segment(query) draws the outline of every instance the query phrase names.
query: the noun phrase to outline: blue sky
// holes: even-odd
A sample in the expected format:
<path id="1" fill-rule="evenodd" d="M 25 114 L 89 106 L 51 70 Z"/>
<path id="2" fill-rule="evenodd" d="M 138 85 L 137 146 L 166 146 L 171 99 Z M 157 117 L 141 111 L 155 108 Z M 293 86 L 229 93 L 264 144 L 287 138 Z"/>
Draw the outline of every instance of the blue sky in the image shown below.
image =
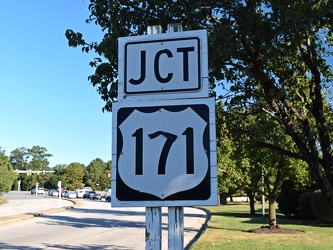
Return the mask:
<path id="1" fill-rule="evenodd" d="M 13 150 L 19 147 L 25 147 L 30 148 L 35 145 L 44 147 L 54 156 L 49 158 L 50 167 L 60 164 L 69 164 L 73 162 L 78 162 L 87 165 L 95 158 L 100 158 L 104 161 L 111 160 L 111 113 L 102 113 L 104 103 L 94 88 L 86 78 L 94 71 L 88 64 L 94 56 L 93 54 L 82 53 L 80 48 L 72 48 L 68 46 L 65 34 L 66 29 L 82 32 L 87 41 L 99 41 L 102 35 L 99 27 L 92 24 L 86 24 L 85 19 L 89 16 L 88 6 L 89 0 L 58 0 L 38 1 L 12 0 L 10 1 L 1 1 L 0 25 L 1 29 L 0 44 L 0 85 L 0 147 L 5 150 L 7 156 Z"/>

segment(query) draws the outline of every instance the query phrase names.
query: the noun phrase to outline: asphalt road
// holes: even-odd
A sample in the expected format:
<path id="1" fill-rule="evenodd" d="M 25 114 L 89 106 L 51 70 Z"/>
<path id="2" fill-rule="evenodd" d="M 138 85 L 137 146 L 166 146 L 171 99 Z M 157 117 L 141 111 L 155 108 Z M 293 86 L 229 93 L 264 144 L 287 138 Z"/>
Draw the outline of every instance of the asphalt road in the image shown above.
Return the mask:
<path id="1" fill-rule="evenodd" d="M 58 199 L 32 195 L 26 192 L 21 192 L 17 194 L 15 192 L 5 196 L 10 202 L 0 207 L 0 249 L 108 249 L 115 249 L 119 250 L 126 249 L 145 249 L 145 208 L 112 208 L 109 202 L 84 200 L 79 207 L 77 206 L 70 210 L 59 210 Z M 206 213 L 200 209 L 190 208 L 185 208 L 184 229 L 184 245 L 187 249 L 190 245 L 202 231 L 207 219 Z M 44 212 L 43 215 L 13 223 L 1 225 L 1 218 L 15 217 L 19 217 L 23 214 L 32 213 L 38 214 L 41 208 Z M 162 249 L 168 249 L 167 222 L 167 208 L 163 208 L 162 227 Z M 65 207 L 65 203 L 73 205 L 70 201 L 62 201 L 61 206 Z M 47 213 L 45 209 L 49 211 L 58 211 L 55 213 Z M 11 216 L 8 211 L 5 216 L 6 210 L 11 210 Z"/>
<path id="2" fill-rule="evenodd" d="M 9 201 L 11 201 L 1 206 L 0 213 L 0 217 L 16 215 L 21 214 L 29 214 L 29 213 L 33 214 L 41 211 L 60 208 L 60 207 L 64 207 L 73 206 L 73 202 L 66 200 L 62 199 L 60 200 L 54 197 L 50 197 L 45 194 L 44 196 L 40 195 L 36 196 L 37 195 L 31 195 L 29 191 L 23 191 L 19 192 L 15 191 L 11 191 L 10 193 L 3 193 L 3 197 Z"/>

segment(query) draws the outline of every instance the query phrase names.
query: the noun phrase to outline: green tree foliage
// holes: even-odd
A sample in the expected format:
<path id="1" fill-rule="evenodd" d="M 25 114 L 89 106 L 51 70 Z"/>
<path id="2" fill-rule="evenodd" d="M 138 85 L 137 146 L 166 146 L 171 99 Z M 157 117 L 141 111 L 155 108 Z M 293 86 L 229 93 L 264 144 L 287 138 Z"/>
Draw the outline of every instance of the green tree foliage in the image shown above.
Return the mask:
<path id="1" fill-rule="evenodd" d="M 26 165 L 28 160 L 27 155 L 27 148 L 23 147 L 13 150 L 10 154 L 10 159 L 11 163 L 15 169 L 21 170 L 25 170 L 26 169 Z"/>
<path id="2" fill-rule="evenodd" d="M 43 187 L 48 178 L 48 175 L 42 175 L 42 170 L 50 170 L 48 158 L 52 156 L 52 154 L 47 153 L 47 148 L 38 146 L 34 146 L 31 148 L 22 147 L 14 150 L 10 153 L 10 161 L 15 169 L 22 170 L 29 170 L 40 171 L 39 173 L 31 175 L 31 174 L 17 176 L 21 181 L 21 190 L 29 190 L 38 183 Z"/>
<path id="3" fill-rule="evenodd" d="M 233 191 L 238 190 L 240 181 L 243 177 L 240 172 L 238 167 L 233 159 L 234 150 L 234 146 L 228 130 L 226 126 L 224 110 L 221 101 L 216 106 L 216 129 L 217 151 L 217 170 L 218 186 L 218 190 L 219 194 L 226 193 L 232 195 Z"/>
<path id="4" fill-rule="evenodd" d="M 98 188 L 101 188 L 101 183 L 100 183 L 102 175 L 106 169 L 107 166 L 105 162 L 104 162 L 99 158 L 97 158 L 90 162 L 86 169 L 85 182 L 86 186 L 90 186 L 95 189 L 97 188 L 96 184 L 99 184 Z"/>
<path id="5" fill-rule="evenodd" d="M 15 177 L 15 173 L 13 172 L 13 168 L 9 159 L 5 154 L 5 152 L 1 150 L 1 147 L 0 150 L 0 193 L 0 197 L 3 192 L 8 192 L 10 191 Z"/>
<path id="6" fill-rule="evenodd" d="M 104 190 L 110 188 L 111 186 L 111 180 L 110 178 L 111 174 L 110 176 L 111 171 L 110 169 L 106 169 L 101 175 L 99 179 L 99 185 L 100 183 L 99 188 L 100 190 Z"/>
<path id="7" fill-rule="evenodd" d="M 161 24 L 165 31 L 167 23 L 181 22 L 185 30 L 207 29 L 209 41 L 209 60 L 211 89 L 224 88 L 230 95 L 222 92 L 220 96 L 230 109 L 255 106 L 247 111 L 265 114 L 269 117 L 260 123 L 268 122 L 265 127 L 269 127 L 269 131 L 278 131 L 291 141 L 292 147 L 281 146 L 278 140 L 273 142 L 267 137 L 260 137 L 260 140 L 251 134 L 247 135 L 259 146 L 269 148 L 289 157 L 304 160 L 308 165 L 332 207 L 333 203 L 332 175 L 333 157 L 331 148 L 332 126 L 332 106 L 327 102 L 329 88 L 332 81 L 332 68 L 327 59 L 332 59 L 332 34 L 333 2 L 329 0 L 288 1 L 272 0 L 262 0 L 246 1 L 242 0 L 206 1 L 147 1 L 91 0 L 89 7 L 91 14 L 86 21 L 100 26 L 105 34 L 101 42 L 86 42 L 81 33 L 67 30 L 66 35 L 70 46 L 81 46 L 84 52 L 94 51 L 100 56 L 89 64 L 96 68 L 95 73 L 89 77 L 92 85 L 96 86 L 101 97 L 106 102 L 105 109 L 111 111 L 113 101 L 117 101 L 117 62 L 117 37 L 144 35 L 149 24 Z"/>
<path id="8" fill-rule="evenodd" d="M 48 189 L 53 189 L 57 188 L 58 182 L 61 181 L 63 187 L 73 190 L 82 188 L 84 184 L 84 180 L 91 180 L 88 182 L 94 185 L 88 185 L 96 188 L 96 184 L 99 184 L 99 189 L 103 190 L 110 187 L 111 177 L 111 161 L 105 163 L 100 159 L 98 158 L 92 161 L 87 168 L 82 164 L 76 162 L 69 165 L 61 164 L 56 165 L 54 168 L 50 168 L 48 158 L 52 156 L 45 147 L 34 146 L 31 148 L 22 147 L 16 149 L 11 152 L 9 157 L 7 157 L 0 147 L 0 188 L 2 188 L 4 183 L 12 183 L 8 191 L 12 188 L 18 189 L 18 181 L 21 181 L 20 187 L 22 191 L 28 191 L 38 183 L 39 186 L 42 186 Z M 29 171 L 25 174 L 16 174 L 13 169 L 24 170 Z M 43 170 L 54 170 L 54 173 L 43 173 Z M 3 169 L 8 167 L 12 168 L 11 171 L 5 170 Z M 33 174 L 29 170 L 36 171 L 38 172 Z M 7 160 L 9 161 L 9 165 L 7 164 Z M 4 191 L 0 189 L 0 192 Z"/>
<path id="9" fill-rule="evenodd" d="M 44 184 L 44 187 L 48 189 L 57 189 L 58 187 L 58 182 L 61 181 L 62 188 L 63 187 L 67 187 L 67 185 L 66 181 L 65 176 L 61 175 L 59 175 L 55 173 L 56 174 L 51 174 L 47 176 L 47 179 Z"/>
<path id="10" fill-rule="evenodd" d="M 29 161 L 27 167 L 30 169 L 34 170 L 39 171 L 36 175 L 32 176 L 36 178 L 36 183 L 39 183 L 39 185 L 44 186 L 45 183 L 49 176 L 41 174 L 43 169 L 44 170 L 48 170 L 49 168 L 49 163 L 48 158 L 53 156 L 52 155 L 52 154 L 47 153 L 47 149 L 44 147 L 37 146 L 33 146 L 32 148 L 27 150 L 27 154 Z"/>
<path id="11" fill-rule="evenodd" d="M 112 172 L 111 174 L 112 162 L 110 161 L 109 160 L 106 164 L 106 168 L 100 177 L 99 183 L 100 185 L 100 190 L 104 190 L 110 188 L 111 188 L 111 184 Z"/>
<path id="12" fill-rule="evenodd" d="M 27 150 L 27 153 L 26 153 L 29 160 L 29 164 L 28 164 L 30 169 L 38 170 L 42 170 L 47 168 L 49 164 L 48 158 L 53 156 L 52 155 L 52 154 L 47 153 L 47 149 L 44 147 L 37 146 L 33 146 L 32 148 Z"/>
<path id="13" fill-rule="evenodd" d="M 64 187 L 70 190 L 81 189 L 83 186 L 84 171 L 85 167 L 84 165 L 77 162 L 69 164 L 66 168 L 66 171 L 64 175 L 66 186 L 62 185 Z"/>
<path id="14" fill-rule="evenodd" d="M 58 164 L 52 169 L 54 170 L 56 175 L 60 175 L 60 176 L 65 174 L 66 170 L 66 167 L 68 167 L 64 164 Z"/>

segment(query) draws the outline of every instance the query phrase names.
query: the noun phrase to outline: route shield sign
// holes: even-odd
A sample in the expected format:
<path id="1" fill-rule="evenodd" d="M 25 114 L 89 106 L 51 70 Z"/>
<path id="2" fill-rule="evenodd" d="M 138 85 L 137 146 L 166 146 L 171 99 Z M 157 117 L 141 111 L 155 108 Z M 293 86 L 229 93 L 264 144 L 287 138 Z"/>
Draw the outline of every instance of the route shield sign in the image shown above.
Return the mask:
<path id="1" fill-rule="evenodd" d="M 191 99 L 160 101 L 135 101 L 123 103 L 114 103 L 113 112 L 113 141 L 112 206 L 179 206 L 202 205 L 217 205 L 217 198 L 215 128 L 215 103 L 213 99 L 206 98 Z"/>

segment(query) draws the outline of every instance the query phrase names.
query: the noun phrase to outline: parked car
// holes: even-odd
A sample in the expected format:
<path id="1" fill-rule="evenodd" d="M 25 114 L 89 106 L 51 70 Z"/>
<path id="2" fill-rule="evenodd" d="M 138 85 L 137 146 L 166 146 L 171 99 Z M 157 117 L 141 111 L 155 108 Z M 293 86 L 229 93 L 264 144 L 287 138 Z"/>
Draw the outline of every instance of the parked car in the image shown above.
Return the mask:
<path id="1" fill-rule="evenodd" d="M 93 191 L 91 187 L 84 187 L 83 190 L 86 191 Z"/>
<path id="2" fill-rule="evenodd" d="M 110 195 L 106 195 L 105 198 L 106 203 L 107 202 L 111 202 L 111 196 Z"/>
<path id="3" fill-rule="evenodd" d="M 85 190 L 81 189 L 82 190 L 77 189 L 79 190 L 76 190 L 76 197 L 79 198 L 83 198 L 83 196 L 85 192 Z"/>
<path id="4" fill-rule="evenodd" d="M 111 202 L 111 198 L 112 190 L 110 189 L 106 189 L 105 200 L 105 201 L 110 202 Z"/>
<path id="5" fill-rule="evenodd" d="M 76 197 L 76 193 L 73 191 L 66 191 L 64 197 L 66 198 L 75 199 Z"/>
<path id="6" fill-rule="evenodd" d="M 91 192 L 89 195 L 88 199 L 92 200 L 94 195 L 97 193 L 95 192 Z"/>
<path id="7" fill-rule="evenodd" d="M 96 200 L 101 200 L 101 196 L 102 197 L 100 193 L 95 193 L 90 196 L 91 198 L 89 199 Z"/>
<path id="8" fill-rule="evenodd" d="M 49 196 L 58 196 L 59 194 L 59 192 L 58 191 L 54 189 L 50 189 L 48 193 Z"/>
<path id="9" fill-rule="evenodd" d="M 93 193 L 97 193 L 94 191 L 86 191 L 83 196 L 83 199 L 89 199 L 90 198 L 90 194 Z"/>
<path id="10" fill-rule="evenodd" d="M 42 187 L 38 188 L 37 193 L 39 196 L 39 194 L 44 195 L 44 189 L 45 188 Z M 31 189 L 31 194 L 36 194 L 36 188 L 35 187 Z"/>
<path id="11" fill-rule="evenodd" d="M 64 190 L 64 188 L 61 192 L 61 196 L 64 197 L 65 197 L 66 192 L 68 192 L 68 190 Z"/>

